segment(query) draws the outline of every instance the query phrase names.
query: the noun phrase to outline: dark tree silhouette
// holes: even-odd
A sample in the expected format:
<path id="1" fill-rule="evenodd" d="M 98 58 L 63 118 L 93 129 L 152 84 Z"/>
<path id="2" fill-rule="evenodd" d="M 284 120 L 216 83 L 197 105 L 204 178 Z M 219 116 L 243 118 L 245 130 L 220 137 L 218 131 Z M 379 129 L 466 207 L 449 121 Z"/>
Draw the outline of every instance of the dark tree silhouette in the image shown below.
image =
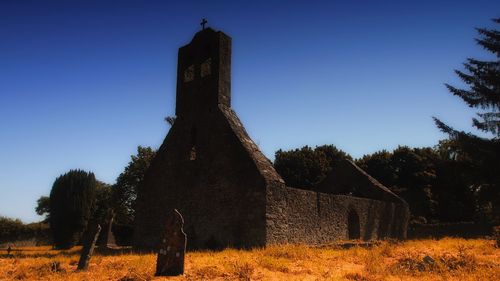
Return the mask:
<path id="1" fill-rule="evenodd" d="M 37 201 L 37 205 L 35 209 L 36 213 L 41 216 L 45 215 L 46 217 L 44 221 L 48 221 L 49 220 L 50 210 L 50 198 L 47 196 L 41 196 Z"/>
<path id="2" fill-rule="evenodd" d="M 392 153 L 385 150 L 382 150 L 369 155 L 365 155 L 360 159 L 356 160 L 356 164 L 370 175 L 376 178 L 380 182 L 384 185 L 388 187 L 392 187 L 396 185 L 396 181 L 397 177 L 395 169 L 392 165 Z"/>
<path id="3" fill-rule="evenodd" d="M 466 72 L 455 70 L 455 72 L 469 87 L 469 89 L 460 89 L 445 83 L 445 85 L 452 94 L 461 98 L 469 107 L 485 109 L 487 112 L 477 113 L 478 118 L 473 118 L 473 126 L 479 129 L 493 134 L 500 138 L 500 46 L 500 31 L 480 28 L 476 29 L 481 37 L 475 40 L 481 46 L 488 51 L 493 53 L 496 57 L 493 61 L 483 61 L 470 58 L 464 64 Z M 451 134 L 456 133 L 452 128 L 446 125 L 435 117 L 438 127 L 445 132 Z M 500 25 L 500 18 L 492 20 Z"/>
<path id="4" fill-rule="evenodd" d="M 92 210 L 92 219 L 98 223 L 102 223 L 105 219 L 108 211 L 112 206 L 112 186 L 106 183 L 97 180 L 97 183 L 95 195 L 95 203 Z"/>
<path id="5" fill-rule="evenodd" d="M 314 189 L 314 186 L 323 180 L 330 171 L 335 168 L 335 164 L 342 159 L 351 159 L 351 156 L 331 145 L 323 145 L 313 149 L 307 145 L 301 148 L 287 151 L 279 150 L 275 153 L 275 157 L 274 166 L 277 171 L 289 186 L 310 189 Z"/>
<path id="6" fill-rule="evenodd" d="M 468 89 L 461 89 L 445 84 L 452 94 L 461 98 L 469 107 L 482 109 L 472 121 L 473 126 L 480 130 L 493 134 L 493 138 L 483 138 L 471 133 L 455 130 L 434 116 L 434 120 L 439 129 L 448 134 L 450 138 L 449 148 L 456 154 L 471 161 L 471 168 L 469 172 L 473 180 L 470 187 L 476 196 L 479 214 L 484 214 L 486 221 L 500 223 L 500 164 L 500 115 L 500 31 L 481 28 L 477 30 L 480 36 L 476 41 L 479 45 L 494 55 L 493 61 L 483 61 L 470 58 L 464 63 L 465 71 L 455 70 L 456 73 L 468 87 Z M 500 18 L 492 20 L 500 25 Z"/>
<path id="7" fill-rule="evenodd" d="M 453 151 L 452 141 L 448 140 L 442 140 L 436 147 L 436 152 L 439 157 L 436 164 L 436 180 L 433 187 L 433 192 L 438 202 L 438 217 L 440 221 L 448 222 L 469 221 L 475 220 L 478 216 L 474 191 L 470 188 L 473 184 L 473 179 L 470 172 L 473 169 L 471 160 L 458 154 Z"/>
<path id="8" fill-rule="evenodd" d="M 400 146 L 392 152 L 383 150 L 369 155 L 365 155 L 355 162 L 369 174 L 396 193 L 404 198 L 410 206 L 411 213 L 414 218 L 419 217 L 428 220 L 436 219 L 437 203 L 433 194 L 434 185 L 436 177 L 436 167 L 438 155 L 432 148 L 412 148 L 405 146 Z"/>
<path id="9" fill-rule="evenodd" d="M 80 170 L 72 170 L 58 177 L 54 183 L 50 195 L 50 227 L 53 235 L 54 245 L 57 248 L 66 249 L 71 247 L 78 243 L 92 215 L 92 211 L 95 203 L 95 198 L 97 182 L 93 173 Z"/>
<path id="10" fill-rule="evenodd" d="M 137 191 L 143 179 L 145 174 L 157 152 L 150 147 L 145 147 L 139 146 L 137 149 L 137 154 L 131 156 L 131 160 L 117 179 L 116 183 L 113 187 L 113 203 L 116 215 L 116 222 L 120 224 L 131 225 L 134 219 L 135 209 L 135 201 L 137 197 Z"/>

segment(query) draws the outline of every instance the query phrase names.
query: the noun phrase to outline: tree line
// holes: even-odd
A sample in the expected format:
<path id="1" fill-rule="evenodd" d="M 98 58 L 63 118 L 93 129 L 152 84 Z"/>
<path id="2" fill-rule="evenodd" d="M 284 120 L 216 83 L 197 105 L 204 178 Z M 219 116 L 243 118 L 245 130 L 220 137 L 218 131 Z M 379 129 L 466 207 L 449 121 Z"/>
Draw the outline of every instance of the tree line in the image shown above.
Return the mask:
<path id="1" fill-rule="evenodd" d="M 392 151 L 382 150 L 362 157 L 353 161 L 358 166 L 402 198 L 409 204 L 413 222 L 429 223 L 446 222 L 474 221 L 486 223 L 498 223 L 498 215 L 494 209 L 494 197 L 487 196 L 486 189 L 476 188 L 477 179 L 474 177 L 472 160 L 464 157 L 459 157 L 450 149 L 450 140 L 445 140 L 434 147 L 414 148 L 400 146 Z M 277 171 L 289 186 L 316 191 L 316 185 L 322 181 L 341 159 L 348 159 L 353 160 L 351 156 L 332 145 L 325 145 L 312 148 L 308 146 L 287 151 L 276 151 L 274 164 Z"/>

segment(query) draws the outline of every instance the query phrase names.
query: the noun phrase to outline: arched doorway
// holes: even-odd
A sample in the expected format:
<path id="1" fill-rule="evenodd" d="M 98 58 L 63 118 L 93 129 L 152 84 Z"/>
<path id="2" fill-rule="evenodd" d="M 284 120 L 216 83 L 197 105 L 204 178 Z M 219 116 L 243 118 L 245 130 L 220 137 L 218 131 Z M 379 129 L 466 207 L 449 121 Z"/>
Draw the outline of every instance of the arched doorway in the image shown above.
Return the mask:
<path id="1" fill-rule="evenodd" d="M 360 226 L 359 217 L 357 213 L 354 209 L 350 208 L 348 214 L 348 239 L 360 239 Z"/>

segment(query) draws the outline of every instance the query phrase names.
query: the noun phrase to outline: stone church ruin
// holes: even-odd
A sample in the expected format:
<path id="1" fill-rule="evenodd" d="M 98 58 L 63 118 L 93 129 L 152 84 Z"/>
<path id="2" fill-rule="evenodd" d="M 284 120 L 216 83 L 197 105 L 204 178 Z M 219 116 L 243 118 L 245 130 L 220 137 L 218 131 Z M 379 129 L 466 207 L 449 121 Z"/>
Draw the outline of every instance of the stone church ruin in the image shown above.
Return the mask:
<path id="1" fill-rule="evenodd" d="M 184 229 L 187 235 L 189 248 L 250 247 L 284 243 L 298 243 L 319 244 L 344 239 L 359 239 L 370 240 L 388 237 L 405 239 L 409 215 L 408 204 L 350 161 L 344 160 L 317 188 L 318 192 L 297 188 L 288 187 L 272 165 L 250 138 L 236 114 L 231 108 L 231 38 L 222 32 L 207 28 L 196 34 L 190 43 L 180 48 L 178 54 L 176 105 L 176 119 L 145 176 L 137 198 L 134 244 L 136 248 L 151 249 L 159 246 L 166 217 L 172 209 L 177 209 L 185 219 Z"/>

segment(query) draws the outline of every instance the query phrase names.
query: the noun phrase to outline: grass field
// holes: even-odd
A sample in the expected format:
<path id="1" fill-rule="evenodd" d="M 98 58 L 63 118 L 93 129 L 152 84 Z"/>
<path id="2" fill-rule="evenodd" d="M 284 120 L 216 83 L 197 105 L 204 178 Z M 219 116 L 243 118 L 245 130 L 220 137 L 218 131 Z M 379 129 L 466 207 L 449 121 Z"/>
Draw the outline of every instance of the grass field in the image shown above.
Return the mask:
<path id="1" fill-rule="evenodd" d="M 348 249 L 341 249 L 333 247 L 315 248 L 302 245 L 289 245 L 268 247 L 264 249 L 244 250 L 227 249 L 219 252 L 204 251 L 187 253 L 185 275 L 173 278 L 154 278 L 156 254 L 123 253 L 119 255 L 106 255 L 96 254 L 92 257 L 88 271 L 76 272 L 79 255 L 79 248 L 63 251 L 52 250 L 48 247 L 26 247 L 16 250 L 10 258 L 5 251 L 0 251 L 0 280 L 120 280 L 124 281 L 141 280 L 260 280 L 340 280 L 363 281 L 386 280 L 500 280 L 500 249 L 496 248 L 494 241 L 478 239 L 470 240 L 447 238 L 439 240 L 422 240 L 399 243 L 384 242 L 370 248 L 355 247 Z"/>

